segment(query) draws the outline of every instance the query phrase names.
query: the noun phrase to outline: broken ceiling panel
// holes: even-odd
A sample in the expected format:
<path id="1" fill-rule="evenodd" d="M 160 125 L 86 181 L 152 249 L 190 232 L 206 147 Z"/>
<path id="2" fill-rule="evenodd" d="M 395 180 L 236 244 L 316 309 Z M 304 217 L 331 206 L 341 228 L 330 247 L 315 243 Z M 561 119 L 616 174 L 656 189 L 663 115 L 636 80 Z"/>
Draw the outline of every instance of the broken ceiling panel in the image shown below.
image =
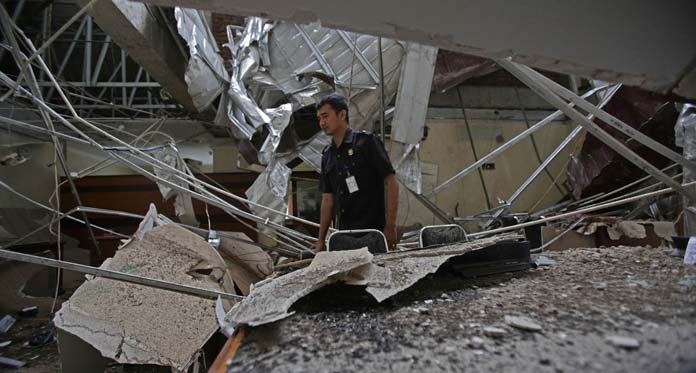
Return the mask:
<path id="1" fill-rule="evenodd" d="M 202 13 L 196 10 L 177 8 L 175 10 L 175 17 L 177 21 L 177 29 L 182 38 L 188 42 L 190 58 L 185 75 L 185 80 L 188 86 L 188 91 L 192 98 L 194 104 L 199 111 L 206 110 L 223 90 L 223 82 L 228 80 L 229 76 L 223 65 L 223 60 L 217 48 L 208 31 L 209 28 Z"/>
<path id="2" fill-rule="evenodd" d="M 229 127 L 231 133 L 236 140 L 249 142 L 258 135 L 267 137 L 260 140 L 265 144 L 259 149 L 251 143 L 243 149 L 265 153 L 258 158 L 246 153 L 245 158 L 264 165 L 270 162 L 269 150 L 279 151 L 278 142 L 281 138 L 293 139 L 281 149 L 284 155 L 298 152 L 314 166 L 312 151 L 318 146 L 311 145 L 311 152 L 303 152 L 303 148 L 313 141 L 321 143 L 326 141 L 316 139 L 320 130 L 316 123 L 311 130 L 295 128 L 294 122 L 276 121 L 278 112 L 288 101 L 293 112 L 312 105 L 334 90 L 349 98 L 352 128 L 372 130 L 379 113 L 380 78 L 377 74 L 378 42 L 377 37 L 334 30 L 315 25 L 301 25 L 285 22 L 273 23 L 258 17 L 248 17 L 244 30 L 235 37 L 229 28 L 227 45 L 230 50 L 232 71 L 229 77 L 218 71 L 222 57 L 209 46 L 212 42 L 204 37 L 208 35 L 197 31 L 201 23 L 192 21 L 201 17 L 196 10 L 177 8 L 180 33 L 187 40 L 192 56 L 189 72 L 192 91 L 198 91 L 198 85 L 202 84 L 213 99 L 222 93 L 216 116 L 216 123 Z M 400 43 L 393 40 L 383 39 L 382 44 L 384 67 L 384 92 L 386 101 L 393 100 L 399 81 L 403 49 Z M 203 60 L 207 69 L 192 70 L 197 60 Z M 221 88 L 212 90 L 207 82 L 217 81 Z M 297 136 L 283 136 L 286 131 L 292 132 Z M 259 126 L 265 126 L 266 130 L 259 134 Z"/>
<path id="3" fill-rule="evenodd" d="M 516 235 L 503 235 L 464 243 L 445 246 L 436 248 L 416 250 L 403 252 L 393 252 L 376 257 L 373 263 L 378 266 L 388 269 L 390 274 L 390 281 L 368 281 L 367 291 L 379 302 L 389 298 L 410 287 L 427 275 L 435 272 L 448 260 L 453 257 L 463 255 L 469 252 L 494 245 L 499 242 L 519 238 L 521 237 Z"/>
<path id="4" fill-rule="evenodd" d="M 520 235 L 503 235 L 465 243 L 445 246 L 437 248 L 390 252 L 373 256 L 366 248 L 344 251 L 319 252 L 308 267 L 254 285 L 250 294 L 242 301 L 234 305 L 225 318 L 225 322 L 231 327 L 242 325 L 256 326 L 276 321 L 292 315 L 289 309 L 299 299 L 315 290 L 333 283 L 340 282 L 352 285 L 366 286 L 367 292 L 380 302 L 410 287 L 428 274 L 436 272 L 440 266 L 452 257 L 463 255 L 469 252 L 494 245 L 499 242 L 520 239 Z"/>
<path id="5" fill-rule="evenodd" d="M 319 252 L 309 266 L 283 276 L 267 280 L 254 286 L 250 295 L 242 302 L 235 304 L 226 316 L 226 322 L 235 325 L 242 325 L 257 326 L 282 319 L 292 315 L 287 311 L 299 299 L 315 290 L 327 285 L 338 281 L 340 275 L 370 263 L 373 257 L 366 248 L 357 250 L 330 252 Z"/>
<path id="6" fill-rule="evenodd" d="M 82 339 L 96 348 L 103 356 L 125 364 L 156 364 L 184 370 L 190 365 L 195 354 L 218 328 L 215 316 L 215 301 L 153 288 L 101 278 L 91 278 L 78 288 L 72 296 L 55 315 L 54 322 L 57 327 Z M 144 234 L 142 239 L 135 239 L 116 252 L 115 256 L 103 264 L 103 268 L 219 291 L 233 292 L 233 283 L 222 258 L 205 240 L 191 232 L 172 224 L 155 227 Z"/>

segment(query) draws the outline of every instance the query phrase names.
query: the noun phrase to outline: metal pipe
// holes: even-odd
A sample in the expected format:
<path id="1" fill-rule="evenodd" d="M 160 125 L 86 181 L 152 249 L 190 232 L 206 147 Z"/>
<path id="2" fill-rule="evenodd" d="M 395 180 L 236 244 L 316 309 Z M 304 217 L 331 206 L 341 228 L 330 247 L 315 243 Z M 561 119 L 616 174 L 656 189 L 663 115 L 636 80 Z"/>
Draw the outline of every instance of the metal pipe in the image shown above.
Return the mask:
<path id="1" fill-rule="evenodd" d="M 119 216 L 144 220 L 146 216 L 138 214 L 121 211 L 106 209 L 81 206 L 81 207 L 72 209 L 76 211 Z M 250 240 L 245 240 L 234 236 L 227 233 L 218 231 L 218 235 L 236 242 L 248 244 L 255 246 L 268 251 L 278 251 L 289 257 L 298 256 L 298 253 L 278 248 L 269 247 Z M 200 234 L 205 236 L 210 231 L 207 229 L 201 228 L 181 223 L 174 222 L 172 221 L 171 223 L 190 230 L 198 232 Z M 127 236 L 124 238 L 131 238 Z"/>
<path id="2" fill-rule="evenodd" d="M 86 17 L 80 24 L 74 36 L 72 41 L 67 50 L 57 72 L 56 76 L 61 76 L 66 66 L 68 61 L 72 54 L 76 44 L 77 40 L 82 33 L 83 29 L 86 24 Z M 48 90 L 46 97 L 46 101 L 50 101 L 54 91 L 53 87 Z M 23 74 L 17 79 L 17 83 L 21 83 Z M 26 62 L 29 63 L 29 61 Z"/>
<path id="3" fill-rule="evenodd" d="M 106 108 L 117 109 L 122 112 L 129 111 L 151 115 L 151 113 L 147 111 L 143 110 L 138 110 L 138 107 L 145 106 L 149 107 L 151 105 L 131 105 L 130 107 L 122 106 L 117 104 L 113 104 L 108 102 L 91 97 L 70 92 L 65 92 L 69 95 L 74 97 L 78 97 L 87 101 L 95 102 L 101 105 L 91 104 L 77 105 L 73 105 L 74 108 Z M 174 108 L 177 106 L 172 104 L 170 105 L 156 105 L 163 108 L 166 107 Z M 54 105 L 60 107 L 65 107 L 62 105 Z"/>
<path id="4" fill-rule="evenodd" d="M 2 116 L 0 116 L 0 122 L 4 122 L 8 125 L 20 127 L 28 129 L 33 131 L 38 132 L 49 135 L 53 135 L 75 142 L 79 143 L 83 145 L 91 145 L 88 141 L 71 136 L 65 134 L 57 131 L 53 131 L 37 126 L 33 125 L 10 118 Z"/>
<path id="5" fill-rule="evenodd" d="M 162 86 L 157 82 L 122 82 L 103 82 L 81 81 L 64 81 L 63 84 L 68 85 L 75 87 L 96 88 L 159 88 Z M 52 83 L 49 81 L 42 81 L 37 84 L 42 87 L 52 86 Z M 120 67 L 123 65 L 119 64 L 118 66 Z"/>
<path id="6" fill-rule="evenodd" d="M 41 39 L 43 41 L 48 40 L 51 31 L 52 25 L 52 17 L 53 3 L 51 2 L 43 9 Z M 50 66 L 50 61 L 51 59 L 46 51 L 45 51 L 40 54 L 44 60 L 48 60 Z M 40 81 L 43 81 L 46 73 L 42 70 L 40 70 L 40 75 L 39 77 Z"/>
<path id="7" fill-rule="evenodd" d="M 202 186 L 234 199 L 240 202 L 249 204 L 300 222 L 306 224 L 314 226 L 318 226 L 318 224 L 281 212 L 245 199 L 234 194 L 222 190 L 209 184 L 202 182 L 159 160 L 130 146 L 121 140 L 93 125 L 79 116 L 73 110 L 73 115 L 76 120 L 115 142 L 127 147 L 132 150 L 134 154 L 138 154 L 142 156 L 153 165 L 162 168 L 187 181 L 190 177 L 197 183 L 203 184 L 201 185 L 191 184 L 196 188 L 202 188 Z M 78 133 L 84 138 L 88 140 L 94 146 L 101 150 L 104 150 L 102 146 L 84 133 L 52 109 L 43 101 L 39 99 L 22 87 L 18 85 L 8 77 L 4 73 L 0 72 L 0 80 L 4 81 L 7 85 L 19 90 L 34 102 L 39 107 L 43 108 L 69 128 Z M 52 75 L 47 71 L 50 79 L 54 80 L 54 83 L 66 103 L 69 104 L 62 91 Z M 250 219 L 266 224 L 264 219 L 251 215 Z M 237 208 L 224 202 L 235 210 L 239 210 Z M 41 59 L 42 68 L 46 69 Z M 186 190 L 187 194 L 192 191 Z M 311 239 L 313 237 L 305 236 Z"/>
<path id="8" fill-rule="evenodd" d="M 113 71 L 108 80 L 108 82 L 109 82 L 113 81 L 118 73 L 121 65 L 120 61 L 115 67 Z M 104 87 L 97 96 L 97 100 L 100 100 L 106 92 L 108 87 Z M 93 111 L 94 110 L 90 110 L 86 115 L 86 116 L 90 116 Z"/>
<path id="9" fill-rule="evenodd" d="M 586 219 L 586 217 L 582 217 L 576 221 L 567 228 L 550 240 L 542 245 L 542 246 L 536 249 L 532 250 L 530 250 L 530 253 L 543 252 L 545 248 L 546 248 L 558 240 L 564 235 L 575 228 L 579 224 Z"/>
<path id="10" fill-rule="evenodd" d="M 313 237 L 307 236 L 283 226 L 276 224 L 268 219 L 264 219 L 252 214 L 246 212 L 228 203 L 203 189 L 201 191 L 208 195 L 203 195 L 199 193 L 192 191 L 177 184 L 161 178 L 149 172 L 118 154 L 110 154 L 120 160 L 142 175 L 154 181 L 158 181 L 178 191 L 186 193 L 221 209 L 226 212 L 235 214 L 256 222 L 264 224 L 279 232 L 286 232 L 290 234 L 294 234 L 300 237 L 313 240 Z M 310 251 L 308 249 L 295 242 L 300 250 Z M 195 188 L 200 188 L 200 186 L 193 184 L 189 184 Z"/>
<path id="11" fill-rule="evenodd" d="M 91 16 L 86 16 L 87 22 L 85 36 L 86 34 L 86 42 L 84 50 L 83 77 L 84 82 L 92 82 L 92 59 L 93 25 L 93 20 Z"/>
<path id="12" fill-rule="evenodd" d="M 131 91 L 131 92 L 127 105 L 129 107 L 131 107 L 138 87 L 134 87 Z M 138 71 L 136 75 L 135 82 L 137 83 L 140 81 L 144 68 L 141 66 Z"/>
<path id="13" fill-rule="evenodd" d="M 439 208 L 436 204 L 428 199 L 425 195 L 416 193 L 409 188 L 406 187 L 405 189 L 410 192 L 413 196 L 421 202 L 426 208 L 432 212 L 435 217 L 446 224 L 456 224 L 456 221 L 445 212 Z"/>
<path id="14" fill-rule="evenodd" d="M 35 264 L 88 274 L 99 277 L 146 286 L 150 287 L 212 299 L 222 298 L 237 301 L 245 297 L 229 293 L 190 286 L 137 275 L 94 267 L 65 261 L 14 252 L 8 250 L 0 249 L 0 258 L 4 258 L 10 260 Z"/>
<path id="15" fill-rule="evenodd" d="M 470 237 L 478 237 L 516 230 L 530 226 L 538 225 L 546 222 L 564 219 L 568 217 L 579 215 L 629 203 L 643 199 L 660 195 L 672 192 L 676 192 L 675 188 L 669 187 L 656 191 L 643 194 L 636 196 L 623 199 L 620 200 L 578 210 L 532 221 L 510 226 L 474 233 L 467 235 Z M 688 187 L 696 185 L 696 181 L 679 185 L 682 187 Z"/>
<path id="16" fill-rule="evenodd" d="M 466 113 L 461 93 L 461 86 L 456 88 L 460 106 L 463 116 L 467 133 L 470 143 L 472 152 L 475 162 L 479 160 L 474 139 Z M 479 168 L 477 169 L 482 188 L 487 209 L 491 209 L 490 199 L 485 181 L 482 170 Z"/>
<path id="17" fill-rule="evenodd" d="M 101 48 L 92 78 L 91 82 L 93 86 L 96 86 L 106 55 L 111 45 L 111 36 L 107 34 L 104 40 L 104 43 Z"/>
<path id="18" fill-rule="evenodd" d="M 18 66 L 21 68 L 32 91 L 33 95 L 41 97 L 41 93 L 40 89 L 36 83 L 35 77 L 27 61 L 23 61 L 19 46 L 9 23 L 14 23 L 10 18 L 4 7 L 0 3 L 0 17 L 4 19 L 3 26 L 7 39 L 13 47 L 12 52 Z M 62 169 L 68 181 L 72 193 L 78 206 L 82 204 L 79 194 L 75 185 L 64 157 L 62 146 L 56 135 L 51 135 L 55 148 L 55 153 Z M 90 239 L 92 242 L 94 250 L 97 255 L 101 256 L 101 251 L 97 240 L 91 227 L 91 224 L 87 215 L 83 213 L 83 219 L 86 224 Z M 45 123 L 47 129 L 56 132 L 49 115 L 44 110 L 40 110 L 40 114 Z M 34 46 L 29 45 L 30 49 Z"/>
<path id="19" fill-rule="evenodd" d="M 127 81 L 127 60 L 125 48 L 120 50 L 121 62 L 121 80 L 124 85 L 122 87 L 122 104 L 123 106 L 127 106 L 127 91 L 125 85 Z"/>
<path id="20" fill-rule="evenodd" d="M 487 228 L 494 222 L 506 211 L 507 211 L 512 204 L 543 171 L 563 150 L 568 144 L 574 140 L 576 136 L 582 132 L 582 126 L 577 126 L 556 148 L 540 165 L 506 201 L 505 208 L 497 210 L 486 224 Z"/>
<path id="21" fill-rule="evenodd" d="M 680 164 L 684 167 L 688 168 L 691 172 L 696 173 L 696 162 L 688 160 L 671 149 L 637 130 L 610 114 L 598 108 L 557 83 L 532 69 L 526 66 L 516 64 L 517 67 L 529 76 L 533 77 L 540 81 L 553 93 L 575 104 L 582 109 L 593 114 L 599 119 L 631 138 L 652 150 L 673 161 Z"/>
<path id="22" fill-rule="evenodd" d="M 4 182 L 0 181 L 0 187 L 4 188 L 13 194 L 26 201 L 33 205 L 37 206 L 45 210 L 57 213 L 59 217 L 65 217 L 78 223 L 85 224 L 85 221 L 79 219 L 74 217 L 58 211 L 48 206 L 46 206 L 18 192 Z M 120 233 L 101 227 L 97 225 L 91 224 L 95 228 L 108 233 L 118 236 L 125 236 Z"/>
<path id="23" fill-rule="evenodd" d="M 604 202 L 612 202 L 623 198 L 642 193 L 649 190 L 662 185 L 663 183 L 658 181 L 658 182 L 642 188 L 636 190 L 608 200 Z M 671 178 L 675 180 L 683 176 L 683 172 L 675 175 Z M 588 207 L 594 206 L 598 204 L 590 204 Z"/>
<path id="24" fill-rule="evenodd" d="M 674 181 L 651 164 L 638 155 L 621 142 L 612 136 L 597 125 L 579 113 L 568 106 L 561 98 L 557 96 L 535 75 L 528 75 L 519 65 L 514 63 L 506 59 L 496 61 L 502 66 L 531 88 L 548 102 L 562 111 L 570 118 L 577 123 L 585 128 L 588 132 L 596 137 L 631 162 L 667 185 L 673 187 L 676 191 L 692 200 L 696 200 L 696 193 L 686 190 L 679 184 Z"/>
<path id="25" fill-rule="evenodd" d="M 519 93 L 519 89 L 516 87 L 514 87 L 514 91 L 526 126 L 528 129 L 530 126 L 526 110 L 522 102 L 521 97 Z M 544 171 L 556 188 L 561 195 L 565 195 L 568 191 L 561 188 L 557 183 L 554 177 L 547 168 L 544 168 Z M 530 138 L 537 161 L 541 164 L 542 163 L 541 156 L 536 140 L 533 134 L 530 137 Z"/>
<path id="26" fill-rule="evenodd" d="M 510 147 L 518 143 L 528 136 L 542 128 L 564 114 L 560 109 L 556 111 L 519 134 L 504 144 L 500 146 L 488 154 L 442 183 L 433 189 L 430 193 L 426 193 L 427 196 L 434 196 L 454 183 L 480 167 Z M 610 87 L 609 85 L 606 86 L 598 87 L 585 93 L 582 97 L 588 97 L 600 91 L 602 91 Z"/>
<path id="27" fill-rule="evenodd" d="M 25 2 L 25 0 L 19 0 L 16 4 L 12 15 L 12 19 L 15 23 L 16 22 L 23 9 Z M 4 47 L 3 49 L 0 49 L 0 63 L 1 63 L 4 56 L 5 51 Z"/>
<path id="28" fill-rule="evenodd" d="M 28 58 L 27 63 L 29 64 L 47 48 L 66 30 L 86 12 L 92 8 L 95 3 L 100 0 L 92 0 L 83 7 L 74 15 L 60 28 L 42 45 Z M 86 18 L 82 21 L 81 25 L 76 34 L 75 39 L 72 40 L 74 44 L 77 39 L 77 37 L 81 34 L 81 30 L 85 23 Z M 74 47 L 73 43 L 70 47 Z M 62 71 L 57 74 L 60 75 Z M 21 78 L 17 80 L 21 81 Z"/>
<path id="29" fill-rule="evenodd" d="M 646 181 L 652 177 L 650 174 L 639 179 L 624 186 L 606 193 L 601 193 L 597 195 L 592 196 L 584 200 L 579 200 L 569 205 L 568 207 L 576 206 L 577 205 L 581 207 L 586 206 L 592 203 L 619 193 L 634 186 Z M 668 171 L 675 167 L 679 166 L 679 164 L 675 163 L 671 165 L 660 170 L 664 172 Z"/>
<path id="30" fill-rule="evenodd" d="M 529 186 L 543 170 L 545 170 L 548 166 L 565 148 L 569 144 L 582 132 L 583 126 L 577 126 L 556 148 L 540 165 L 523 183 L 511 196 L 506 202 L 505 208 L 499 210 L 494 213 L 492 218 L 486 223 L 487 227 L 500 217 Z M 616 85 L 608 91 L 601 101 L 600 108 L 607 104 L 619 89 L 621 85 Z M 589 114 L 587 117 L 589 121 L 593 119 L 593 115 Z"/>
<path id="31" fill-rule="evenodd" d="M 18 244 L 24 240 L 32 236 L 42 230 L 54 223 L 50 221 L 28 233 L 23 236 L 16 239 L 0 247 L 0 249 L 7 249 Z M 75 212 L 82 211 L 84 207 L 76 207 L 65 213 L 58 219 L 61 219 L 67 216 L 71 216 Z M 122 237 L 120 238 L 127 239 L 131 237 L 123 234 L 117 234 L 117 237 Z M 99 227 L 95 225 L 92 226 L 99 229 Z M 57 209 L 52 212 L 58 211 Z"/>
<path id="32" fill-rule="evenodd" d="M 65 96 L 61 88 L 55 80 L 55 78 L 47 68 L 43 60 L 39 59 L 40 67 L 45 70 L 50 79 L 54 84 L 62 98 L 70 110 L 74 118 L 84 125 L 117 143 L 130 148 L 134 153 L 143 157 L 154 165 L 166 169 L 175 175 L 189 182 L 188 178 L 193 178 L 193 187 L 202 189 L 203 192 L 207 192 L 203 186 L 199 186 L 198 183 L 202 184 L 207 188 L 232 198 L 236 200 L 262 208 L 266 210 L 312 226 L 318 226 L 318 224 L 282 212 L 276 211 L 270 208 L 242 198 L 233 194 L 223 191 L 218 188 L 206 183 L 201 182 L 194 177 L 186 174 L 137 149 L 130 147 L 128 144 L 95 126 L 82 118 L 75 112 L 70 103 Z M 0 72 L 0 79 L 13 88 L 22 90 L 34 103 L 48 111 L 52 115 L 60 120 L 65 125 L 78 133 L 98 148 L 103 149 L 98 143 L 88 136 L 83 133 L 76 127 L 59 115 L 47 105 L 44 101 L 39 99 L 5 75 L 4 73 Z M 253 215 L 249 219 L 256 220 L 263 220 Z M 305 235 L 289 230 L 304 238 Z M 25 38 L 27 43 L 31 45 L 31 41 Z M 268 225 L 267 221 L 262 222 Z M 233 208 L 232 211 L 239 209 Z M 192 193 L 187 190 L 186 193 Z M 313 237 L 305 236 L 311 239 Z M 234 206 L 226 204 L 230 207 Z M 287 229 L 287 228 L 280 226 L 282 228 Z"/>

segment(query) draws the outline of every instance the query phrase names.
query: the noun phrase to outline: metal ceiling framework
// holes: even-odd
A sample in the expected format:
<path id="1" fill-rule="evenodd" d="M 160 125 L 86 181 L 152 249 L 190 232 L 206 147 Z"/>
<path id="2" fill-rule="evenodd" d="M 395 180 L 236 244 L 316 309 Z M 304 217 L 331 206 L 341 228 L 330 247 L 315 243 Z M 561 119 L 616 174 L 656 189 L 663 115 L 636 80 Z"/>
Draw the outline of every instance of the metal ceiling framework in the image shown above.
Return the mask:
<path id="1" fill-rule="evenodd" d="M 135 118 L 152 118 L 160 116 L 181 116 L 182 108 L 145 69 L 131 58 L 127 50 L 119 46 L 110 34 L 105 33 L 87 12 L 96 0 L 81 8 L 74 3 L 54 2 L 40 3 L 27 0 L 17 0 L 11 10 L 11 18 L 15 23 L 22 19 L 23 31 L 30 40 L 39 47 L 38 52 L 65 92 L 75 103 L 71 106 L 82 116 L 88 117 Z M 60 112 L 69 111 L 57 96 L 55 88 L 45 73 L 39 70 L 36 82 L 46 102 Z M 4 38 L 0 50 L 0 66 L 5 73 L 21 82 L 24 78 L 19 67 L 8 60 L 8 39 Z M 153 6 L 160 21 L 170 26 L 165 14 Z M 28 61 L 35 66 L 37 56 L 31 55 Z M 5 94 L 5 99 L 12 99 L 11 95 Z M 182 58 L 188 58 L 183 50 Z M 64 23 L 60 22 L 69 17 Z"/>

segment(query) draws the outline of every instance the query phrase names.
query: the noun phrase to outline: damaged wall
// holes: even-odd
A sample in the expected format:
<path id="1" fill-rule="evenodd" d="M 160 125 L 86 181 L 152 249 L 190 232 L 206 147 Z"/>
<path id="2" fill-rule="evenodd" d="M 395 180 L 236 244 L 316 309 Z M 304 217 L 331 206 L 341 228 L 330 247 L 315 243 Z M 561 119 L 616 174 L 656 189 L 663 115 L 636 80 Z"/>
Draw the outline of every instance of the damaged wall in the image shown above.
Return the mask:
<path id="1" fill-rule="evenodd" d="M 423 191 L 431 190 L 433 184 L 438 185 L 475 161 L 466 129 L 466 125 L 463 119 L 434 119 L 430 113 L 425 125 L 428 127 L 428 138 L 421 144 L 420 157 L 423 176 Z M 490 162 L 496 169 L 484 169 L 483 174 L 489 196 L 490 207 L 499 206 L 496 196 L 506 200 L 539 165 L 534 150 L 531 139 L 527 138 L 504 152 Z M 436 195 L 436 204 L 442 209 L 453 216 L 468 216 L 487 210 L 483 189 L 478 173 L 473 172 Z M 485 155 L 527 128 L 524 121 L 497 119 L 468 119 L 471 128 L 479 158 Z M 398 225 L 410 225 L 419 222 L 423 224 L 441 224 L 420 202 L 403 190 L 400 197 Z M 571 132 L 574 126 L 571 121 L 555 121 L 545 128 L 535 133 L 534 137 L 542 160 Z M 524 212 L 536 203 L 546 191 L 551 182 L 547 174 L 542 173 L 512 205 L 511 212 Z M 549 170 L 554 177 L 563 169 L 569 155 L 575 147 L 576 139 L 550 164 Z M 556 188 L 552 188 L 536 209 L 542 208 L 556 202 L 563 196 Z M 565 172 L 559 180 L 559 184 L 565 182 Z M 530 118 L 530 126 L 537 121 Z M 457 215 L 454 210 L 458 204 Z"/>

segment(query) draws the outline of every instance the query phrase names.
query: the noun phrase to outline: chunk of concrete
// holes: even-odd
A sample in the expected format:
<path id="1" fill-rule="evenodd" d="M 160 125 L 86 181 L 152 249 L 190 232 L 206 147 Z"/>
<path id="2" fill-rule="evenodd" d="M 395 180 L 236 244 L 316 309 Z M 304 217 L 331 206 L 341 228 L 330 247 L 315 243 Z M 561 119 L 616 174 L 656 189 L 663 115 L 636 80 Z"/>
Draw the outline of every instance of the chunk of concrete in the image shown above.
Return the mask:
<path id="1" fill-rule="evenodd" d="M 520 238 L 520 235 L 504 235 L 470 242 L 435 248 L 384 253 L 373 257 L 366 248 L 356 250 L 325 252 L 319 252 L 309 266 L 291 273 L 255 284 L 248 297 L 234 306 L 225 317 L 225 324 L 234 327 L 241 325 L 255 326 L 273 322 L 292 315 L 288 311 L 297 300 L 317 289 L 336 282 L 365 286 L 368 293 L 380 302 L 410 287 L 428 274 L 435 272 L 450 258 L 493 245 L 501 241 Z"/>
<path id="2" fill-rule="evenodd" d="M 491 246 L 498 242 L 511 239 L 517 236 L 504 235 L 474 241 L 429 249 L 412 250 L 399 252 L 392 252 L 376 257 L 373 264 L 388 269 L 391 276 L 388 281 L 370 281 L 366 290 L 380 303 L 384 300 L 412 286 L 419 280 L 431 273 L 435 273 L 446 261 L 453 257 L 463 255 L 469 252 Z"/>
<path id="3" fill-rule="evenodd" d="M 215 301 L 185 294 L 102 278 L 94 278 L 85 282 L 61 308 L 53 319 L 56 327 L 81 339 L 91 345 L 105 357 L 121 363 L 134 364 L 154 364 L 185 370 L 192 362 L 195 354 L 218 328 L 215 316 Z M 232 280 L 221 257 L 204 239 L 189 231 L 172 224 L 155 227 L 142 235 L 142 239 L 135 238 L 117 252 L 113 258 L 101 266 L 109 269 L 197 287 L 234 293 Z M 77 354 L 71 359 L 84 359 Z"/>

